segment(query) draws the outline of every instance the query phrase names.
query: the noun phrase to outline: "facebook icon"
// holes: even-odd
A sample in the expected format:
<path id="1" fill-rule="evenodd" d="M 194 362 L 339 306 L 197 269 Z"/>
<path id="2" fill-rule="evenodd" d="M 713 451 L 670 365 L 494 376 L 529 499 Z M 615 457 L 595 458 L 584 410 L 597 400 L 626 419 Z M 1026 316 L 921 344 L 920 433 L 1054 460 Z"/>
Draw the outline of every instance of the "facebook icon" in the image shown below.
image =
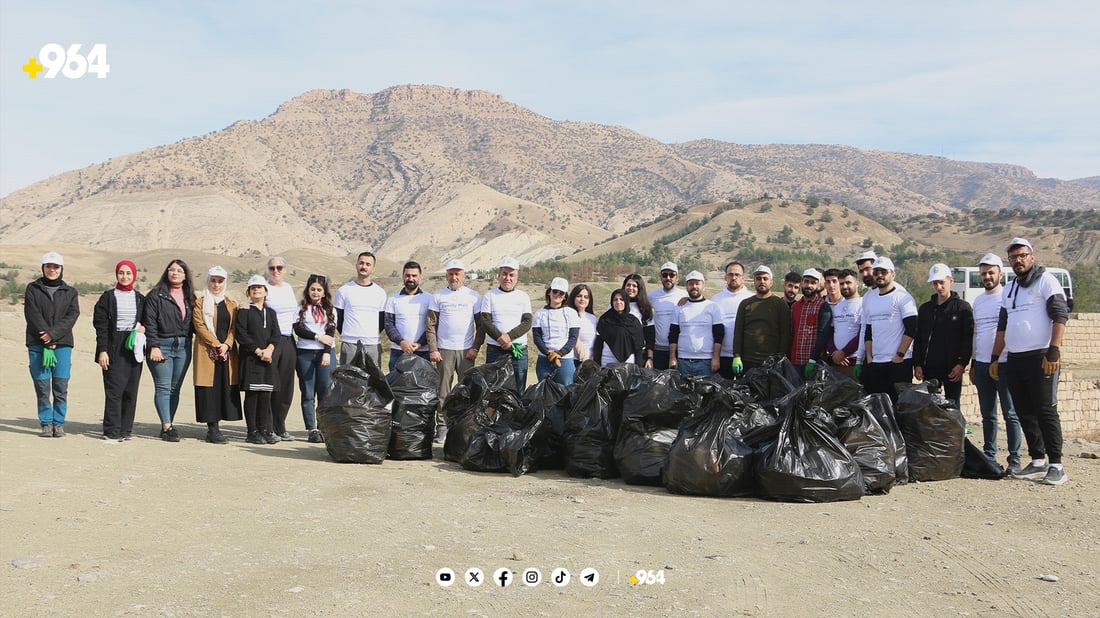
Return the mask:
<path id="1" fill-rule="evenodd" d="M 509 586 L 512 582 L 512 573 L 506 568 L 499 568 L 494 573 L 494 579 L 498 586 L 503 587 Z"/>

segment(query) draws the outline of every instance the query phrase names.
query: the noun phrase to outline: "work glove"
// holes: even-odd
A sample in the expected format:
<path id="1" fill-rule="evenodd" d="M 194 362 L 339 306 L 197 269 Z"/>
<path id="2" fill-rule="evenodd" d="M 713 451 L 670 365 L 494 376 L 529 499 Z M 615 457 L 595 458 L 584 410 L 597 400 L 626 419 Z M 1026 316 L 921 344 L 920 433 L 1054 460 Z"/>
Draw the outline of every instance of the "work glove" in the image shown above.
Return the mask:
<path id="1" fill-rule="evenodd" d="M 57 363 L 55 351 L 51 348 L 44 348 L 42 359 L 42 367 L 45 369 L 49 369 L 55 367 Z"/>
<path id="2" fill-rule="evenodd" d="M 557 351 L 550 351 L 547 355 L 548 360 L 552 363 L 559 367 L 561 366 L 561 354 Z"/>
<path id="3" fill-rule="evenodd" d="M 992 380 L 999 381 L 999 362 L 996 358 L 990 361 L 989 370 L 989 374 Z"/>
<path id="4" fill-rule="evenodd" d="M 1060 349 L 1056 346 L 1050 346 L 1044 358 L 1042 363 L 1044 374 L 1048 376 L 1052 375 L 1057 372 L 1060 366 Z"/>
<path id="5" fill-rule="evenodd" d="M 740 375 L 744 370 L 743 362 L 740 356 L 735 356 L 732 360 L 731 366 L 732 370 L 735 375 Z"/>
<path id="6" fill-rule="evenodd" d="M 513 343 L 511 347 L 511 353 L 513 358 L 517 359 L 521 358 L 526 350 L 526 345 L 519 343 Z"/>
<path id="7" fill-rule="evenodd" d="M 862 368 L 863 362 L 857 362 L 854 366 L 853 373 L 853 378 L 858 382 L 861 378 Z"/>
<path id="8" fill-rule="evenodd" d="M 804 374 L 804 378 L 809 381 L 814 371 L 816 364 L 816 360 L 809 360 L 805 367 Z"/>

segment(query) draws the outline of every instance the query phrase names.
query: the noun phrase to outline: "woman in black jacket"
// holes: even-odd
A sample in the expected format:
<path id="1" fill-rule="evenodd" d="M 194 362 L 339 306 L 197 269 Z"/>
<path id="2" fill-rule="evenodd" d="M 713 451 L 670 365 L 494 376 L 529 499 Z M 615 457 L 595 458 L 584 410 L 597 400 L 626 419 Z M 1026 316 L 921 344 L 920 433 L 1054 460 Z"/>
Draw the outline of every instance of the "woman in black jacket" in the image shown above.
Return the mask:
<path id="1" fill-rule="evenodd" d="M 144 307 L 145 296 L 134 289 L 136 266 L 132 261 L 122 260 L 115 265 L 116 283 L 115 288 L 105 291 L 95 305 L 93 315 L 93 325 L 96 335 L 96 361 L 102 370 L 105 400 L 103 416 L 103 439 L 116 441 L 129 440 L 132 435 L 142 363 L 135 355 L 135 346 L 142 352 L 137 335 L 145 330 L 138 320 Z"/>
<path id="2" fill-rule="evenodd" d="M 245 392 L 244 413 L 248 432 L 246 442 L 254 444 L 273 444 L 279 441 L 272 430 L 273 426 L 271 395 L 279 386 L 277 367 L 273 363 L 273 358 L 281 333 L 276 312 L 265 304 L 267 293 L 267 281 L 260 275 L 253 275 L 247 285 L 249 304 L 242 304 L 238 310 L 235 328 L 240 360 L 240 388 Z"/>
<path id="3" fill-rule="evenodd" d="M 168 264 L 158 283 L 146 298 L 142 320 L 148 345 L 148 364 L 155 386 L 154 402 L 162 427 L 159 438 L 171 442 L 178 442 L 180 437 L 173 424 L 186 371 L 191 363 L 193 326 L 192 321 L 192 310 L 195 300 L 189 267 L 181 259 L 175 259 Z"/>
<path id="4" fill-rule="evenodd" d="M 41 429 L 39 437 L 63 437 L 67 406 L 68 384 L 71 372 L 71 356 L 74 340 L 72 331 L 79 315 L 78 292 L 63 281 L 64 259 L 59 253 L 51 251 L 43 255 L 41 268 L 44 275 L 26 285 L 24 313 L 26 324 L 25 340 L 29 356 L 29 368 L 36 391 L 38 414 Z"/>

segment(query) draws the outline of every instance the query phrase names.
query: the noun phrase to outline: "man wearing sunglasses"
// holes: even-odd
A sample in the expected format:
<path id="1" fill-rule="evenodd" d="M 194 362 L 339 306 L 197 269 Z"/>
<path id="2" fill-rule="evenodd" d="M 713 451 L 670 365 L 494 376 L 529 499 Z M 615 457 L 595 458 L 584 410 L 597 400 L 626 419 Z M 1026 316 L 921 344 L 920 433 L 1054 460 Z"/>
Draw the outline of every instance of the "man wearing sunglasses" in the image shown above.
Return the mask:
<path id="1" fill-rule="evenodd" d="M 650 292 L 648 296 L 654 312 L 655 340 L 653 362 L 653 368 L 659 370 L 668 369 L 670 361 L 668 333 L 673 320 L 677 313 L 679 304 L 685 303 L 688 295 L 684 289 L 677 287 L 679 277 L 677 264 L 670 261 L 662 264 L 660 271 L 660 277 L 661 288 Z"/>
<path id="2" fill-rule="evenodd" d="M 287 266 L 286 260 L 280 256 L 273 256 L 268 260 L 267 295 L 265 304 L 276 312 L 281 335 L 275 349 L 272 361 L 277 373 L 278 385 L 271 397 L 271 405 L 273 421 L 273 432 L 281 441 L 293 441 L 294 437 L 287 431 L 286 420 L 293 401 L 297 352 L 293 336 L 293 326 L 298 318 L 299 303 L 291 285 L 284 280 Z"/>

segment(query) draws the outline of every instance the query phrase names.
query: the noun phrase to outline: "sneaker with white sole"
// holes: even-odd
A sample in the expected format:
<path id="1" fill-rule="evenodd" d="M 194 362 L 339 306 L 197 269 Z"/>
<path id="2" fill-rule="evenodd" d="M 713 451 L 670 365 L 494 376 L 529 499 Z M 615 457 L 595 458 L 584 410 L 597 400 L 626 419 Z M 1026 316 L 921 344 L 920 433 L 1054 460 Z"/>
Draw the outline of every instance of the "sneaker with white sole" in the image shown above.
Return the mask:
<path id="1" fill-rule="evenodd" d="M 1036 465 L 1033 461 L 1017 473 L 1010 475 L 1015 479 L 1038 481 L 1043 480 L 1047 473 L 1049 468 L 1049 464 Z"/>
<path id="2" fill-rule="evenodd" d="M 1048 485 L 1056 486 L 1064 484 L 1068 478 L 1063 468 L 1052 466 L 1048 466 L 1046 474 L 1039 482 Z"/>

